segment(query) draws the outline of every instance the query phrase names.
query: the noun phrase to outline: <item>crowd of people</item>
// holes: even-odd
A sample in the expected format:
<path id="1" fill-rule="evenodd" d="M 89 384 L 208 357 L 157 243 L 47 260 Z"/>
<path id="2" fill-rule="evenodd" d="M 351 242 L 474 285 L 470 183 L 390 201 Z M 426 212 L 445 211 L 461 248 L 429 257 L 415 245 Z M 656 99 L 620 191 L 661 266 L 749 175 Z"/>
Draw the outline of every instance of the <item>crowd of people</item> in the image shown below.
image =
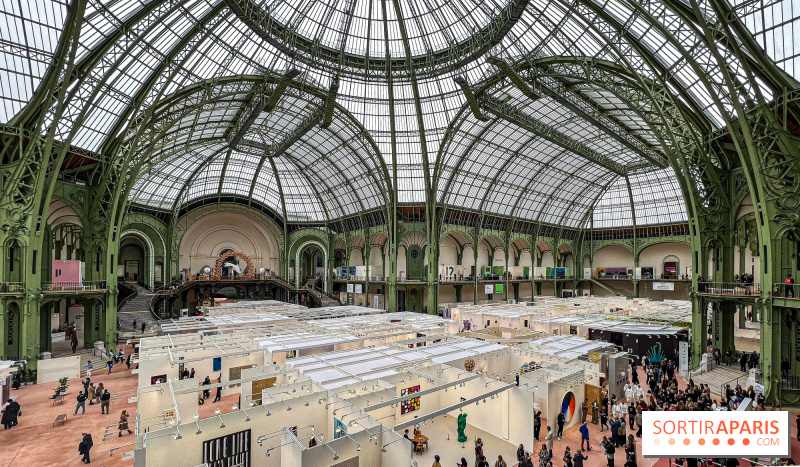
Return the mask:
<path id="1" fill-rule="evenodd" d="M 518 467 L 559 467 L 583 467 L 590 451 L 597 447 L 605 457 L 608 467 L 614 467 L 617 457 L 624 454 L 623 467 L 637 467 L 637 440 L 642 436 L 642 413 L 646 411 L 696 411 L 735 410 L 746 397 L 756 401 L 755 411 L 765 410 L 763 394 L 754 391 L 752 386 L 745 389 L 738 385 L 734 388 L 727 386 L 724 395 L 716 397 L 707 385 L 697 384 L 690 378 L 683 389 L 678 383 L 676 364 L 670 360 L 650 361 L 646 358 L 642 361 L 646 382 L 646 390 L 639 382 L 637 363 L 632 364 L 630 381 L 623 388 L 624 396 L 618 400 L 615 394 L 609 396 L 603 392 L 602 401 L 584 399 L 581 405 L 581 422 L 579 429 L 582 445 L 573 452 L 572 446 L 566 446 L 563 454 L 553 452 L 554 439 L 563 440 L 564 412 L 560 413 L 556 419 L 557 432 L 547 425 L 544 440 L 539 437 L 542 426 L 541 412 L 534 413 L 534 442 L 541 442 L 539 449 L 533 453 L 528 451 L 520 444 L 516 454 Z M 687 467 L 710 467 L 714 466 L 733 467 L 739 464 L 737 459 L 687 459 L 679 458 L 677 464 Z M 475 445 L 475 465 L 481 467 L 489 466 L 482 441 L 478 439 Z M 600 425 L 594 447 L 588 424 Z M 499 455 L 494 467 L 503 467 L 508 465 Z M 790 458 L 773 465 L 795 465 Z M 469 464 L 463 457 L 457 466 L 465 467 Z M 800 441 L 800 416 L 798 416 L 798 438 Z"/>

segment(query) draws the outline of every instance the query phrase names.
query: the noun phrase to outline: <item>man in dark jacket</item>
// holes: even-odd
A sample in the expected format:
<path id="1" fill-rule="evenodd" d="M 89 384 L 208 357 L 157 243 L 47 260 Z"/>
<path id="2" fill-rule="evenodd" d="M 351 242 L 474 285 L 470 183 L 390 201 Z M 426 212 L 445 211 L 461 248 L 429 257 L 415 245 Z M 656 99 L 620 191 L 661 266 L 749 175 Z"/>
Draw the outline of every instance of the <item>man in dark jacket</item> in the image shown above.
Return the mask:
<path id="1" fill-rule="evenodd" d="M 79 453 L 83 456 L 81 460 L 84 463 L 90 463 L 90 450 L 92 449 L 93 445 L 91 434 L 87 433 L 83 433 L 83 437 L 81 442 L 79 445 Z"/>
<path id="2" fill-rule="evenodd" d="M 557 423 L 558 427 L 557 436 L 559 440 L 563 440 L 563 432 L 565 421 L 565 417 L 564 412 L 563 410 L 559 412 L 557 419 Z"/>

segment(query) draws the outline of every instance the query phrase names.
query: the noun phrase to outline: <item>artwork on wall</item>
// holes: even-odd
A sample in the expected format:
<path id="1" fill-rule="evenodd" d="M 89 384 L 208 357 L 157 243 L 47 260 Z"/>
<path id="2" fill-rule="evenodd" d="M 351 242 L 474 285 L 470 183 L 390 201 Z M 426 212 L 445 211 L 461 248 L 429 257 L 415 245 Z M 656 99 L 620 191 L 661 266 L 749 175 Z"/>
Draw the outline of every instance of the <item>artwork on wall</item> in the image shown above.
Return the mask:
<path id="1" fill-rule="evenodd" d="M 244 365 L 246 366 L 233 367 L 229 369 L 229 381 L 237 380 L 241 379 L 242 370 L 246 369 L 253 368 L 253 365 Z M 241 384 L 234 384 L 236 385 L 231 385 L 231 387 L 237 387 Z"/>
<path id="2" fill-rule="evenodd" d="M 347 433 L 347 426 L 341 421 L 337 418 L 334 418 L 334 439 L 339 439 L 337 438 L 344 437 Z"/>
<path id="3" fill-rule="evenodd" d="M 251 431 L 250 429 L 223 436 L 203 442 L 202 459 L 203 463 L 210 467 L 227 467 L 232 466 L 251 467 Z"/>
<path id="4" fill-rule="evenodd" d="M 217 371 L 221 371 L 221 357 L 215 357 L 213 360 L 213 368 L 212 370 L 216 372 Z"/>
<path id="5" fill-rule="evenodd" d="M 251 399 L 252 402 L 256 402 L 259 406 L 261 404 L 262 396 L 262 390 L 273 387 L 276 381 L 276 377 L 271 377 L 273 378 L 268 378 L 254 381 L 252 382 Z"/>
<path id="6" fill-rule="evenodd" d="M 401 403 L 401 414 L 404 414 L 415 411 L 420 409 L 420 397 L 416 397 L 411 399 L 406 400 Z"/>
<path id="7" fill-rule="evenodd" d="M 415 411 L 420 409 L 420 397 L 415 397 L 410 399 L 406 400 L 401 403 L 401 414 L 405 414 L 410 412 Z M 420 386 L 416 385 L 408 388 L 401 389 L 401 397 L 406 396 L 412 395 L 420 392 Z"/>
<path id="8" fill-rule="evenodd" d="M 574 394 L 571 392 L 567 392 L 564 397 L 562 401 L 561 409 L 565 415 L 565 422 L 568 423 L 571 421 L 575 413 L 576 402 Z"/>
<path id="9" fill-rule="evenodd" d="M 161 375 L 156 375 L 151 377 L 151 385 L 153 385 L 167 382 L 167 376 L 168 375 L 165 374 Z"/>
<path id="10" fill-rule="evenodd" d="M 401 390 L 401 397 L 404 396 L 410 395 L 416 393 L 420 391 L 420 387 L 418 384 L 417 386 L 413 386 L 408 388 L 405 388 Z"/>

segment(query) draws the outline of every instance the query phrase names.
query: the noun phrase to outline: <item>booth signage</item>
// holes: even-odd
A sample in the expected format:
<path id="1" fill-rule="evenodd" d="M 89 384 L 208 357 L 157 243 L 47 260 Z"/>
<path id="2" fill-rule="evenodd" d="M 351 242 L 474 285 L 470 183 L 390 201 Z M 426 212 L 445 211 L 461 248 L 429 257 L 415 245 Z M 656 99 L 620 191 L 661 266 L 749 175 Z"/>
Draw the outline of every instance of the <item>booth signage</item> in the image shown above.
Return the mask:
<path id="1" fill-rule="evenodd" d="M 670 282 L 653 282 L 653 290 L 656 291 L 674 291 L 674 283 Z"/>
<path id="2" fill-rule="evenodd" d="M 355 284 L 354 287 L 354 293 L 359 294 L 363 293 L 363 288 L 362 284 Z"/>
<path id="3" fill-rule="evenodd" d="M 689 344 L 685 341 L 680 341 L 679 344 L 679 373 L 682 377 L 687 378 L 688 376 L 688 369 L 689 365 L 688 360 L 688 354 Z"/>
<path id="4" fill-rule="evenodd" d="M 672 457 L 678 449 L 682 457 L 699 458 L 724 458 L 789 457 L 791 440 L 789 417 L 789 411 L 727 411 L 699 412 L 677 411 L 644 411 L 643 416 L 642 445 L 644 457 Z"/>
<path id="5" fill-rule="evenodd" d="M 489 295 L 493 294 L 493 285 L 491 284 L 485 284 L 485 290 L 484 288 L 485 294 Z"/>
<path id="6" fill-rule="evenodd" d="M 347 284 L 347 292 L 350 293 L 354 293 L 354 284 Z"/>

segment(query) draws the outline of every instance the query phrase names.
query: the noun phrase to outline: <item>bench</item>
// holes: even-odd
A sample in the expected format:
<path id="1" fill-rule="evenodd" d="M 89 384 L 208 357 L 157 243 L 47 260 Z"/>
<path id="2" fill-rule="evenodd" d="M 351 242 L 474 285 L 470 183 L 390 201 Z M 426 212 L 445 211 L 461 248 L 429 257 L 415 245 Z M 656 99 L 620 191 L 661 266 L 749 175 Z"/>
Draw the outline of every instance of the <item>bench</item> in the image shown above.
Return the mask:
<path id="1" fill-rule="evenodd" d="M 57 404 L 63 404 L 65 400 L 65 396 L 64 394 L 60 394 L 53 397 L 53 406 L 55 406 Z"/>
<path id="2" fill-rule="evenodd" d="M 54 421 L 53 426 L 54 429 L 56 425 L 58 423 L 60 423 L 63 427 L 68 416 L 65 414 L 59 414 Z"/>

